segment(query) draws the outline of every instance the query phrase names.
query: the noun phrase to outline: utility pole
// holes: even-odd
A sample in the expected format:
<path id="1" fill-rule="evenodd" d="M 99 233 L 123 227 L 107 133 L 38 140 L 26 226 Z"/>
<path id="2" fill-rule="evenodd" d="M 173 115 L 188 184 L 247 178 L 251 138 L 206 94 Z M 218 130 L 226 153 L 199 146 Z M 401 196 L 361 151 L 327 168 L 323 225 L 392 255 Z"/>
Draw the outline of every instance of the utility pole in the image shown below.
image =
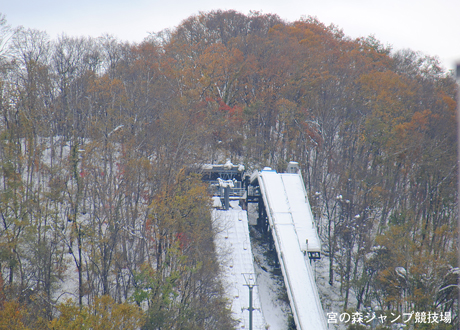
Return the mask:
<path id="1" fill-rule="evenodd" d="M 245 281 L 246 285 L 249 289 L 249 308 L 246 309 L 249 311 L 249 330 L 253 330 L 253 310 L 255 310 L 253 307 L 253 289 L 255 285 L 256 287 L 255 280 L 255 274 L 251 273 L 243 273 L 242 276 L 243 274 Z"/>

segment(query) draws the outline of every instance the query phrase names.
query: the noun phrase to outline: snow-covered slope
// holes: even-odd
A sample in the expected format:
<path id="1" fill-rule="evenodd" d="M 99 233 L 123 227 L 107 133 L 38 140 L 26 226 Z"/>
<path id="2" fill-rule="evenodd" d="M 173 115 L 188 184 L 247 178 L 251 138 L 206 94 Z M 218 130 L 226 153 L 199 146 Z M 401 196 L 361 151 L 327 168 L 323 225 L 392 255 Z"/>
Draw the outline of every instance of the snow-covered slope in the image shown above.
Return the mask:
<path id="1" fill-rule="evenodd" d="M 315 329 L 327 329 L 325 316 L 322 308 L 312 270 L 308 258 L 304 254 L 308 249 L 311 243 L 316 251 L 320 251 L 320 244 L 313 223 L 308 201 L 306 197 L 300 175 L 287 173 L 279 174 L 272 170 L 259 172 L 258 180 L 268 217 L 270 228 L 272 232 L 293 314 L 298 330 Z"/>
<path id="2" fill-rule="evenodd" d="M 228 211 L 213 209 L 213 223 L 215 230 L 217 230 L 216 244 L 221 266 L 223 269 L 223 280 L 226 290 L 228 298 L 232 305 L 232 309 L 235 319 L 239 321 L 237 329 L 249 329 L 249 290 L 246 281 L 251 281 L 248 276 L 251 276 L 256 285 L 253 289 L 253 301 L 252 305 L 255 309 L 253 312 L 253 329 L 267 329 L 261 308 L 259 296 L 259 290 L 255 273 L 248 226 L 247 213 L 238 206 L 238 202 L 232 201 L 231 207 Z"/>

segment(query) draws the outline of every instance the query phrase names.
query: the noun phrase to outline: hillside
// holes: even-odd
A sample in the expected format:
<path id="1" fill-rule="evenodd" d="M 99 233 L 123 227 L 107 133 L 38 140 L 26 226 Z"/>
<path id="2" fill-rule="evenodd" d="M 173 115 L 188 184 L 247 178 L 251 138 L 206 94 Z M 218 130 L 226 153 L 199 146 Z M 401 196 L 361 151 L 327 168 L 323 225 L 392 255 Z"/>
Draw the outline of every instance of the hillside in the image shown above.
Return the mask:
<path id="1" fill-rule="evenodd" d="M 4 19 L 0 26 L 0 186 L 0 329 L 6 321 L 30 328 L 45 328 L 50 320 L 60 329 L 82 320 L 76 317 L 112 306 L 114 328 L 137 328 L 142 322 L 145 329 L 217 329 L 231 329 L 233 325 L 222 291 L 211 223 L 210 200 L 205 186 L 188 172 L 201 164 L 233 161 L 253 170 L 269 166 L 282 172 L 290 160 L 299 161 L 322 242 L 328 283 L 340 291 L 341 309 L 351 311 L 371 308 L 387 313 L 427 312 L 452 313 L 451 329 L 458 326 L 457 203 L 457 144 L 455 79 L 440 69 L 435 59 L 409 50 L 394 51 L 374 38 L 351 39 L 337 26 L 326 26 L 312 17 L 287 23 L 275 15 L 254 13 L 248 16 L 233 11 L 215 11 L 190 17 L 172 29 L 155 34 L 136 45 L 105 36 L 96 39 L 65 36 L 52 40 L 42 31 L 9 28 Z M 131 320 L 123 319 L 123 310 L 130 310 Z M 101 320 L 82 317 L 93 325 Z M 75 285 L 68 287 L 70 277 Z"/>

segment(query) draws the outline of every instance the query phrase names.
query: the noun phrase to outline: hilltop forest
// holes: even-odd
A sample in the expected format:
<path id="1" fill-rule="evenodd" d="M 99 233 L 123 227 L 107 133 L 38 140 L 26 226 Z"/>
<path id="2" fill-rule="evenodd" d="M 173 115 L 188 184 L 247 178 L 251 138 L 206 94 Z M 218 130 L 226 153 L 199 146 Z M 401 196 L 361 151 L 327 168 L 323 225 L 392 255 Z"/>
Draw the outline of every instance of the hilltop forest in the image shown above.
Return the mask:
<path id="1" fill-rule="evenodd" d="M 343 310 L 358 310 L 378 306 L 383 312 L 452 312 L 452 328 L 456 328 L 458 300 L 457 231 L 457 171 L 456 84 L 451 74 L 444 72 L 435 58 L 410 50 L 393 50 L 372 37 L 350 39 L 339 27 L 326 25 L 311 17 L 287 23 L 275 15 L 252 12 L 246 15 L 233 11 L 214 11 L 189 17 L 175 28 L 152 34 L 139 44 L 120 41 L 109 35 L 93 38 L 62 35 L 53 41 L 44 31 L 10 27 L 3 15 L 0 26 L 0 329 L 232 329 L 233 322 L 219 277 L 208 190 L 189 169 L 206 163 L 232 161 L 254 170 L 269 166 L 282 172 L 290 160 L 299 162 L 322 241 L 329 285 L 339 287 Z"/>

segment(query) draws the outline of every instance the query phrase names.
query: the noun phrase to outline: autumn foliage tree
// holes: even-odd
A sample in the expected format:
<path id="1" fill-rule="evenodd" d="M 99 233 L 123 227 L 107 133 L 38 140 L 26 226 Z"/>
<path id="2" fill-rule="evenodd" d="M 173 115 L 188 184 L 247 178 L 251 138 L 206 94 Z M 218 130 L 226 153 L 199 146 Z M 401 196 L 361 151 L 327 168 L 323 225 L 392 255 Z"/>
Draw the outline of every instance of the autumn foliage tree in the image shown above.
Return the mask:
<path id="1" fill-rule="evenodd" d="M 455 80 L 441 69 L 436 59 L 408 50 L 394 52 L 373 37 L 350 39 L 337 25 L 326 26 L 313 17 L 285 23 L 277 15 L 216 10 L 191 16 L 175 28 L 152 34 L 141 43 L 130 44 L 106 35 L 96 39 L 62 35 L 53 41 L 42 31 L 9 28 L 3 15 L 0 20 L 0 236 L 1 312 L 40 316 L 44 320 L 61 324 L 55 317 L 78 307 L 71 304 L 59 305 L 69 297 L 77 298 L 81 318 L 108 304 L 138 303 L 146 312 L 145 327 L 154 329 L 169 323 L 171 328 L 218 328 L 231 328 L 232 323 L 219 285 L 207 191 L 197 180 L 184 174 L 184 170 L 227 160 L 244 163 L 249 171 L 269 166 L 282 171 L 290 160 L 299 161 L 322 240 L 329 284 L 342 296 L 344 309 L 378 307 L 387 312 L 428 309 L 454 312 L 458 304 L 455 220 L 458 215 Z M 11 321 L 32 328 L 30 319 L 22 316 Z M 69 318 L 69 325 L 81 321 Z"/>

